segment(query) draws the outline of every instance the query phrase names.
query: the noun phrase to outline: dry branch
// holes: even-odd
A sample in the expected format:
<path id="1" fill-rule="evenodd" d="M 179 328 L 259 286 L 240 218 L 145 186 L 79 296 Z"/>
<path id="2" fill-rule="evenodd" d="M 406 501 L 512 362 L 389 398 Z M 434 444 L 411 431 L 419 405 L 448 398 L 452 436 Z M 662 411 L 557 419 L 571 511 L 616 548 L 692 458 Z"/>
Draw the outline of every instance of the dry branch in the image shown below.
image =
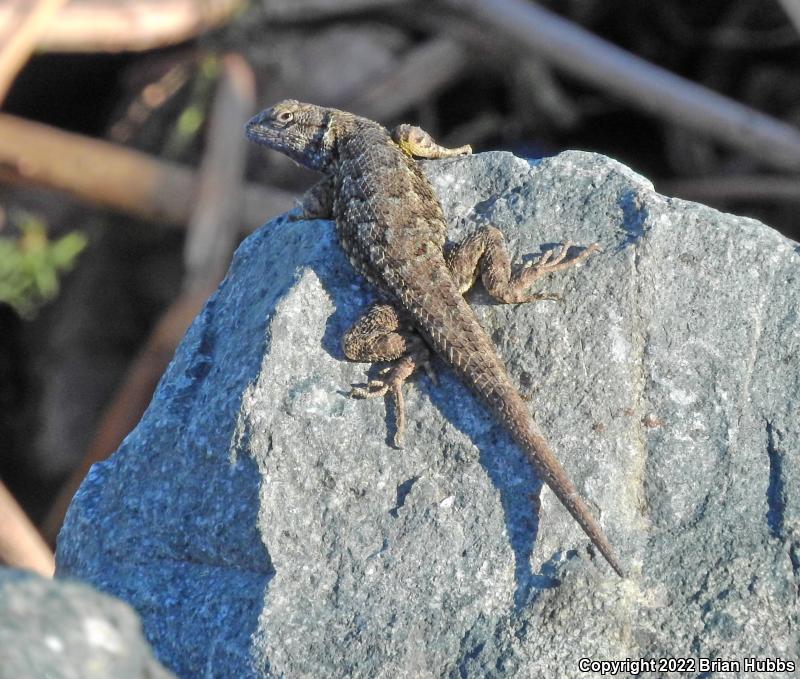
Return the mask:
<path id="1" fill-rule="evenodd" d="M 149 219 L 174 225 L 187 224 L 192 213 L 196 195 L 196 176 L 192 170 L 118 145 L 67 132 L 5 114 L 0 114 L 0 181 L 23 181 L 66 192 L 80 199 Z M 289 209 L 293 204 L 292 193 L 248 184 L 243 193 L 242 221 L 246 230 L 252 230 L 274 215 Z"/>
<path id="2" fill-rule="evenodd" d="M 0 562 L 10 567 L 31 570 L 46 577 L 52 577 L 55 569 L 54 556 L 38 532 L 2 482 L 0 482 Z"/>
<path id="3" fill-rule="evenodd" d="M 800 130 L 650 63 L 602 39 L 553 13 L 525 0 L 447 0 L 448 4 L 459 10 L 467 10 L 481 22 L 500 29 L 513 40 L 548 60 L 556 66 L 619 97 L 652 114 L 704 134 L 729 146 L 743 150 L 768 165 L 783 169 L 800 169 Z"/>
<path id="4" fill-rule="evenodd" d="M 800 0 L 777 0 L 792 23 L 797 32 L 800 33 Z"/>
<path id="5" fill-rule="evenodd" d="M 0 7 L 0 16 L 6 10 L 7 17 L 5 21 L 0 20 L 0 82 L 0 103 L 3 101 L 16 75 L 22 68 L 36 47 L 37 43 L 55 14 L 59 11 L 66 0 L 37 0 L 33 2 L 16 0 L 9 0 Z"/>
<path id="6" fill-rule="evenodd" d="M 195 212 L 190 223 L 184 251 L 185 271 L 184 290 L 202 289 L 218 282 L 224 274 L 235 246 L 240 223 L 241 193 L 246 157 L 246 138 L 243 133 L 244 125 L 255 109 L 255 78 L 249 66 L 241 56 L 231 54 L 223 57 L 221 78 L 215 95 L 209 122 L 206 149 L 199 173 L 199 188 Z"/>
<path id="7" fill-rule="evenodd" d="M 352 97 L 345 97 L 340 101 L 333 102 L 334 106 L 342 107 L 375 120 L 390 120 L 427 99 L 443 87 L 451 83 L 468 68 L 469 60 L 467 50 L 460 44 L 447 38 L 435 38 L 411 50 L 391 72 L 376 82 L 365 84 L 362 93 Z"/>
<path id="8" fill-rule="evenodd" d="M 240 0 L 73 0 L 61 10 L 39 35 L 38 49 L 62 52 L 99 52 L 140 51 L 174 44 L 187 40 L 223 24 L 244 1 Z M 0 5 L 0 36 L 14 23 L 14 4 L 7 0 Z"/>

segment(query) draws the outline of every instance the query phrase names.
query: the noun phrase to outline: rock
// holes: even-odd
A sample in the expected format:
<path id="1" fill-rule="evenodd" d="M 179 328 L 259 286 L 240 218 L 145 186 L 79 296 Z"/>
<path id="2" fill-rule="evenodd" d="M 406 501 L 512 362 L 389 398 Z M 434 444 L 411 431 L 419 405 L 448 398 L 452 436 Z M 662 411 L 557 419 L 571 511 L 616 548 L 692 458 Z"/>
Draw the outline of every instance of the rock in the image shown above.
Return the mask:
<path id="1" fill-rule="evenodd" d="M 152 651 L 143 637 L 138 616 L 125 604 L 77 582 L 47 580 L 31 573 L 0 568 L 0 679 L 108 679 L 166 679 L 175 675 L 165 670 L 153 657 Z"/>
<path id="2" fill-rule="evenodd" d="M 421 376 L 406 391 L 409 419 L 405 450 L 390 447 L 393 426 L 382 401 L 349 400 L 349 384 L 363 383 L 369 368 L 343 360 L 339 338 L 373 297 L 342 256 L 330 223 L 273 221 L 241 245 L 225 281 L 189 330 L 140 425 L 108 462 L 94 466 L 69 511 L 56 554 L 59 574 L 80 577 L 134 605 L 161 660 L 181 676 L 260 677 L 486 677 L 581 676 L 578 659 L 708 657 L 742 661 L 746 655 L 797 660 L 800 403 L 800 248 L 758 222 L 656 194 L 650 183 L 618 163 L 598 155 L 569 152 L 533 163 L 500 152 L 424 164 L 458 237 L 486 219 L 501 227 L 521 259 L 566 240 L 605 247 L 580 267 L 553 275 L 540 287 L 563 295 L 563 301 L 513 306 L 493 305 L 481 290 L 469 296 L 565 466 L 594 509 L 632 575 L 623 581 L 588 547 L 588 539 L 532 471 L 507 434 L 444 365 L 437 362 L 438 386 Z"/>

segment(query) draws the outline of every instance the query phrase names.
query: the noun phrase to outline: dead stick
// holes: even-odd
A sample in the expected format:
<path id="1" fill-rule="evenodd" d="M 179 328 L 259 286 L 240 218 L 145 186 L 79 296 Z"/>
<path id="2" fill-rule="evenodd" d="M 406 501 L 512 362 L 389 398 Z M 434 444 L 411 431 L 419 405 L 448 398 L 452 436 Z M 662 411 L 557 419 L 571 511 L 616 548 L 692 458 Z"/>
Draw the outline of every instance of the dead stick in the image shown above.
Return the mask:
<path id="1" fill-rule="evenodd" d="M 215 0 L 211 2 L 194 0 L 93 0 L 71 3 L 61 9 L 39 35 L 38 46 L 40 50 L 63 52 L 98 52 L 140 51 L 180 43 L 221 25 L 243 4 L 243 0 Z M 0 35 L 14 23 L 14 7 L 7 2 L 0 5 Z"/>
<path id="2" fill-rule="evenodd" d="M 602 39 L 553 13 L 525 0 L 447 0 L 448 4 L 459 10 L 467 10 L 480 21 L 500 29 L 511 38 L 564 70 L 657 116 L 702 133 L 729 146 L 746 151 L 750 156 L 776 168 L 800 170 L 800 130 L 648 62 Z"/>
<path id="3" fill-rule="evenodd" d="M 0 113 L 0 180 L 23 181 L 62 191 L 84 200 L 162 223 L 187 224 L 194 206 L 197 179 L 193 170 L 119 145 L 60 130 L 56 128 Z M 271 217 L 293 207 L 293 193 L 252 184 L 245 187 L 243 195 L 242 220 L 246 230 L 252 230 Z"/>
<path id="4" fill-rule="evenodd" d="M 779 3 L 797 31 L 800 34 L 800 0 L 778 0 Z"/>
<path id="5" fill-rule="evenodd" d="M 228 54 L 222 59 L 222 74 L 215 94 L 209 121 L 206 148 L 199 172 L 199 188 L 195 210 L 189 228 L 184 248 L 184 290 L 202 289 L 221 280 L 228 265 L 235 246 L 239 229 L 241 205 L 241 192 L 246 160 L 247 140 L 242 131 L 255 106 L 255 78 L 247 62 L 240 55 Z"/>
<path id="6" fill-rule="evenodd" d="M 54 556 L 40 535 L 4 484 L 0 481 L 0 561 L 10 567 L 31 570 L 46 577 L 52 577 L 55 569 Z"/>
<path id="7" fill-rule="evenodd" d="M 460 44 L 448 38 L 435 38 L 411 50 L 391 72 L 374 82 L 363 84 L 361 93 L 351 97 L 344 97 L 332 104 L 376 120 L 390 120 L 430 97 L 465 71 L 470 62 L 467 50 Z"/>
<path id="8" fill-rule="evenodd" d="M 3 101 L 15 77 L 25 64 L 36 47 L 38 41 L 53 17 L 67 0 L 39 0 L 35 2 L 7 2 L 0 10 L 6 9 L 7 18 L 5 22 L 0 21 L 0 89 L 0 104 Z"/>

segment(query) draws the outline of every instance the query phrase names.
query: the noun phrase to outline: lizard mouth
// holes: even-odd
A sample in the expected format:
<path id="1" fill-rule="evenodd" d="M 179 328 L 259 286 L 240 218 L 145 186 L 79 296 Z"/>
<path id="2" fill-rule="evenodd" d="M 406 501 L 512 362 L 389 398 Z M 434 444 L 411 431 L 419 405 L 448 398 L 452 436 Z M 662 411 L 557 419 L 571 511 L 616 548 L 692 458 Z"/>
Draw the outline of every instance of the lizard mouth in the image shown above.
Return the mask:
<path id="1" fill-rule="evenodd" d="M 319 171 L 325 171 L 319 154 L 310 153 L 309 146 L 308 131 L 301 125 L 288 125 L 275 120 L 274 108 L 265 110 L 251 118 L 245 125 L 245 135 L 250 141 L 282 153 L 298 164 Z"/>
<path id="2" fill-rule="evenodd" d="M 264 115 L 263 112 L 251 118 L 245 125 L 245 134 L 248 139 L 257 143 L 271 146 L 275 136 L 273 130 L 264 124 Z"/>

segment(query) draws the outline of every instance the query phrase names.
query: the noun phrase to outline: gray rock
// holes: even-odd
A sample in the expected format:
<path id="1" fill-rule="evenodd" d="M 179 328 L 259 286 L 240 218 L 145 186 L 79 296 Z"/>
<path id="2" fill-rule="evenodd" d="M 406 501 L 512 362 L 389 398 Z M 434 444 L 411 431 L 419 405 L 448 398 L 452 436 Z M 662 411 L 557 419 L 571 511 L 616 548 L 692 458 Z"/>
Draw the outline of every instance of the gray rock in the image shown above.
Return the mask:
<path id="1" fill-rule="evenodd" d="M 138 617 L 126 604 L 99 593 L 85 584 L 65 581 L 55 582 L 30 573 L 0 568 L 0 679 L 167 679 L 175 676 L 166 670 L 153 658 L 152 651 L 143 637 Z"/>
<path id="2" fill-rule="evenodd" d="M 611 159 L 570 151 L 532 164 L 503 152 L 425 164 L 458 237 L 486 219 L 501 227 L 520 259 L 565 240 L 602 243 L 605 252 L 544 282 L 543 288 L 563 294 L 563 301 L 513 306 L 494 305 L 481 290 L 469 296 L 564 464 L 593 507 L 632 574 L 623 582 L 589 548 L 584 534 L 535 475 L 505 432 L 441 363 L 438 386 L 423 376 L 406 390 L 409 424 L 404 451 L 388 445 L 393 429 L 383 401 L 349 400 L 349 384 L 364 382 L 368 367 L 344 361 L 338 339 L 372 297 L 335 244 L 331 223 L 273 221 L 241 245 L 227 278 L 188 332 L 141 423 L 110 461 L 94 466 L 70 509 L 58 546 L 58 573 L 79 577 L 134 604 L 142 616 L 146 632 L 163 661 L 182 677 L 484 677 L 579 676 L 578 659 L 709 657 L 742 661 L 746 655 L 797 660 L 800 497 L 797 492 L 800 390 L 800 248 L 760 223 L 655 194 L 650 183 Z"/>

